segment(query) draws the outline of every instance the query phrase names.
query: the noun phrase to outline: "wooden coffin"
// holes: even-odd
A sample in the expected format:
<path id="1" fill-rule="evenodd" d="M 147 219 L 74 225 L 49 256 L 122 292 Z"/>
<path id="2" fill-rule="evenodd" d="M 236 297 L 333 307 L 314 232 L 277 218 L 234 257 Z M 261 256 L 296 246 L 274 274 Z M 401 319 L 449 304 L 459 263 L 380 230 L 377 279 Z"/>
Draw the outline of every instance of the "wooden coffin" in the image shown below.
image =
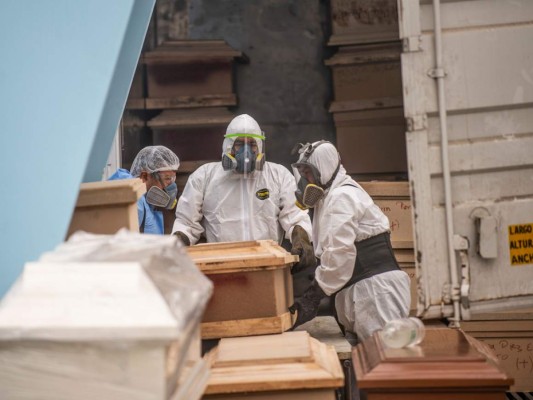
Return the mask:
<path id="1" fill-rule="evenodd" d="M 381 42 L 399 39 L 398 13 L 397 0 L 330 0 L 330 10 L 332 34 L 328 43 L 329 46 Z"/>
<path id="2" fill-rule="evenodd" d="M 202 322 L 202 338 L 206 339 L 267 334 L 284 332 L 292 326 L 292 317 L 287 308 L 293 303 L 292 279 L 289 266 L 298 261 L 298 257 L 287 252 L 275 242 L 270 240 L 235 242 L 202 244 L 189 247 L 187 252 L 200 269 L 214 284 L 214 292 L 204 314 Z"/>
<path id="3" fill-rule="evenodd" d="M 209 399 L 286 399 L 296 400 L 335 399 L 335 389 L 343 385 L 344 377 L 340 363 L 334 348 L 311 338 L 307 332 L 287 332 L 282 334 L 239 338 L 222 339 L 213 355 L 214 361 L 204 398 Z"/>
<path id="4" fill-rule="evenodd" d="M 346 107 L 345 103 L 350 103 L 350 109 L 357 110 L 380 108 L 402 105 L 402 85 L 400 57 L 401 53 L 400 41 L 392 43 L 382 44 L 375 44 L 368 46 L 351 46 L 341 47 L 337 53 L 324 63 L 332 69 L 334 97 L 335 101 L 330 111 L 335 112 L 343 111 Z"/>
<path id="5" fill-rule="evenodd" d="M 178 154 L 182 162 L 203 160 L 220 161 L 221 155 L 221 145 L 227 126 L 234 117 L 233 113 L 224 108 L 215 107 L 207 109 L 203 108 L 184 110 L 165 110 L 146 124 L 153 130 L 153 144 L 158 145 L 164 145 Z"/>
<path id="6" fill-rule="evenodd" d="M 334 118 L 337 144 L 343 165 L 348 173 L 355 176 L 356 180 L 371 179 L 383 179 L 382 176 L 395 178 L 399 177 L 403 179 L 407 177 L 407 159 L 405 135 L 406 130 L 402 107 L 392 107 L 392 108 L 368 110 L 348 110 L 340 112 L 334 112 Z"/>
<path id="7" fill-rule="evenodd" d="M 40 262 L 26 264 L 22 275 L 4 299 L 0 308 L 0 399 L 38 399 L 42 400 L 93 399 L 124 400 L 141 399 L 165 400 L 170 398 L 179 386 L 180 372 L 186 360 L 194 364 L 200 360 L 199 321 L 179 321 L 171 312 L 162 295 L 139 263 L 129 262 L 67 262 L 61 263 Z"/>
<path id="8" fill-rule="evenodd" d="M 472 399 L 481 400 L 504 399 L 506 391 L 512 383 L 512 379 L 505 374 L 486 349 L 475 339 L 467 336 L 461 331 L 448 328 L 428 328 L 424 339 L 420 345 L 401 349 L 388 348 L 382 343 L 378 332 L 353 349 L 353 361 L 359 389 L 366 393 L 368 400 L 386 399 L 395 400 L 403 399 L 407 400 L 428 399 L 442 400 L 451 398 L 465 400 Z"/>
<path id="9" fill-rule="evenodd" d="M 234 59 L 242 56 L 241 52 L 233 49 L 223 41 L 210 40 L 178 40 L 174 41 L 168 41 L 151 51 L 144 54 L 143 61 L 146 65 L 148 94 L 146 101 L 146 109 L 152 109 L 233 106 L 237 104 L 232 77 L 232 64 Z"/>
<path id="10" fill-rule="evenodd" d="M 146 185 L 139 179 L 126 179 L 120 180 L 82 183 L 67 235 L 68 237 L 77 230 L 81 230 L 92 233 L 111 234 L 115 233 L 122 228 L 126 228 L 132 231 L 139 231 L 139 227 L 137 205 L 137 201 L 146 191 Z"/>

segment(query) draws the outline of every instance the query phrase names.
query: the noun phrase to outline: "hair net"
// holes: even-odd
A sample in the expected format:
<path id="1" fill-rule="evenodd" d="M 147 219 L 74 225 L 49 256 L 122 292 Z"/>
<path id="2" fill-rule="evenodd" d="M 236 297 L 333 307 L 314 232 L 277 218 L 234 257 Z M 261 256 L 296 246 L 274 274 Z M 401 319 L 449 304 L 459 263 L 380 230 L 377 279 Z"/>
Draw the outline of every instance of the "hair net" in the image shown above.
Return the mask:
<path id="1" fill-rule="evenodd" d="M 330 180 L 337 168 L 340 162 L 340 157 L 338 152 L 334 145 L 330 143 L 323 143 L 317 147 L 310 156 L 308 160 L 308 163 L 316 167 L 320 173 L 321 184 L 324 185 Z M 298 159 L 300 159 L 304 157 L 303 152 Z M 314 142 L 313 145 L 314 145 L 319 142 Z"/>
<path id="2" fill-rule="evenodd" d="M 228 126 L 226 132 L 222 148 L 222 154 L 230 152 L 237 137 L 250 137 L 256 140 L 259 153 L 263 153 L 263 141 L 265 138 L 264 134 L 256 120 L 247 114 L 241 114 L 233 119 Z"/>
<path id="3" fill-rule="evenodd" d="M 179 159 L 176 154 L 165 146 L 149 146 L 144 148 L 138 153 L 133 162 L 130 172 L 132 176 L 137 177 L 144 171 L 150 173 L 161 171 L 177 171 L 180 164 Z"/>

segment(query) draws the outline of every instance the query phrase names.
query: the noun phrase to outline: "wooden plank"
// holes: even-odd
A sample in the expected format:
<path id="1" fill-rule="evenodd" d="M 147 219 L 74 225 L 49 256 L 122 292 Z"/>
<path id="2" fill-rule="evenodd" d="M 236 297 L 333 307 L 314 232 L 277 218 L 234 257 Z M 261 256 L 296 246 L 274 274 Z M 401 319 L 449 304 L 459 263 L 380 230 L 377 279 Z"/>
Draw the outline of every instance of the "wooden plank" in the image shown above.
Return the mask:
<path id="1" fill-rule="evenodd" d="M 285 332 L 292 327 L 295 317 L 288 312 L 278 316 L 272 317 L 226 321 L 212 322 L 205 322 L 201 324 L 201 329 L 202 339 L 224 338 L 242 336 L 261 335 Z"/>
<path id="2" fill-rule="evenodd" d="M 314 361 L 311 350 L 311 344 L 308 332 L 302 331 L 288 335 L 284 334 L 276 335 L 266 335 L 257 337 L 237 338 L 229 338 L 220 342 L 218 349 L 218 357 L 214 364 L 214 368 L 241 365 L 274 364 L 294 362 L 310 362 Z"/>
<path id="3" fill-rule="evenodd" d="M 232 242 L 201 244 L 188 248 L 189 254 L 201 271 L 207 274 L 235 272 L 246 270 L 249 271 L 263 269 L 269 269 L 284 268 L 298 261 L 298 256 L 292 255 L 278 246 L 276 242 L 269 240 L 262 241 Z"/>
<path id="4" fill-rule="evenodd" d="M 210 374 L 211 360 L 207 354 L 203 359 L 187 361 L 179 378 L 176 389 L 169 399 L 170 400 L 199 400 L 201 399 L 207 385 Z"/>
<path id="5" fill-rule="evenodd" d="M 182 108 L 207 107 L 232 106 L 237 104 L 237 99 L 235 94 L 210 94 L 212 95 L 190 96 L 179 96 L 171 98 L 146 98 L 146 109 Z"/>
<path id="6" fill-rule="evenodd" d="M 234 114 L 224 108 L 211 107 L 207 109 L 203 108 L 186 110 L 175 109 L 165 110 L 157 116 L 148 121 L 147 125 L 152 128 L 157 129 L 169 129 L 191 127 L 220 126 L 227 126 L 234 116 Z"/>
<path id="7" fill-rule="evenodd" d="M 213 40 L 172 40 L 163 43 L 152 51 L 145 53 L 142 62 L 149 65 L 168 63 L 177 63 L 181 64 L 195 62 L 214 62 L 229 61 L 242 56 L 242 52 L 234 49 L 225 42 L 221 40 L 217 41 Z"/>
<path id="8" fill-rule="evenodd" d="M 381 98 L 365 99 L 345 101 L 336 101 L 332 103 L 329 108 L 329 112 L 332 113 L 352 111 L 366 110 L 370 110 L 380 108 L 390 108 L 399 107 L 403 105 L 403 101 L 401 97 L 383 97 Z"/>
<path id="9" fill-rule="evenodd" d="M 373 198 L 386 198 L 390 197 L 395 198 L 410 198 L 409 186 L 409 182 L 405 181 L 403 182 L 358 182 L 369 195 Z"/>
<path id="10" fill-rule="evenodd" d="M 144 109 L 145 107 L 145 99 L 143 98 L 128 98 L 125 107 L 127 109 Z"/>

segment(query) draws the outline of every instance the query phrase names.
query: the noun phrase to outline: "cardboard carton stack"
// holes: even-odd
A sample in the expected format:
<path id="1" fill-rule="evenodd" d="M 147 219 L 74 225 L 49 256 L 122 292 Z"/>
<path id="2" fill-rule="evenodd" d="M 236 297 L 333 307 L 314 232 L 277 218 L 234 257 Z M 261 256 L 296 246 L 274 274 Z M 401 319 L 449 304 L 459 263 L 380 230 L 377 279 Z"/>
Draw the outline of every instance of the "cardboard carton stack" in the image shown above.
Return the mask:
<path id="1" fill-rule="evenodd" d="M 0 397 L 8 399 L 127 399 L 199 399 L 206 384 L 209 372 L 207 361 L 201 358 L 199 327 L 201 316 L 212 290 L 212 285 L 196 268 L 182 247 L 178 247 L 176 238 L 134 233 L 124 230 L 113 236 L 78 233 L 53 252 L 44 254 L 39 261 L 27 264 L 22 275 L 3 300 L 0 307 Z"/>
<path id="2" fill-rule="evenodd" d="M 533 392 L 533 309 L 522 309 L 513 311 L 475 315 L 471 321 L 461 321 L 461 328 L 467 333 L 487 345 L 494 353 L 505 373 L 514 379 L 514 383 L 510 390 L 517 392 Z"/>
<path id="3" fill-rule="evenodd" d="M 411 314 L 415 316 L 417 305 L 417 283 L 415 269 L 415 261 L 413 231 L 413 220 L 411 203 L 408 182 L 359 182 L 384 213 L 388 217 L 391 229 L 391 241 L 395 256 L 400 266 L 409 276 L 411 280 Z"/>
<path id="4" fill-rule="evenodd" d="M 332 0 L 330 4 L 332 33 L 328 46 L 338 46 L 338 52 L 324 63 L 332 69 L 334 98 L 329 110 L 333 115 L 336 129 L 337 143 L 344 166 L 349 174 L 356 174 L 358 178 L 369 177 L 380 179 L 387 177 L 406 176 L 407 168 L 405 137 L 405 123 L 403 112 L 402 87 L 400 57 L 402 48 L 399 40 L 397 0 L 386 0 L 378 2 L 365 0 Z"/>

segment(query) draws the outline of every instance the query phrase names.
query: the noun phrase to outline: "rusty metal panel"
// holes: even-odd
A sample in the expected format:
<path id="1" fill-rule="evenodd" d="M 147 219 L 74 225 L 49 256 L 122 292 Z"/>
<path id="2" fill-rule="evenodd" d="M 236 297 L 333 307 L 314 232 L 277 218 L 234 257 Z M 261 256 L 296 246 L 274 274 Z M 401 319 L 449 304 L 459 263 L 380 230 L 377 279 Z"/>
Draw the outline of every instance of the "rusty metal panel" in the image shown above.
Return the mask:
<path id="1" fill-rule="evenodd" d="M 453 234 L 468 240 L 468 248 L 461 258 L 459 249 L 454 248 L 461 292 L 461 318 L 466 319 L 477 312 L 510 308 L 518 305 L 533 305 L 533 115 L 533 54 L 530 49 L 533 38 L 533 2 L 527 0 L 505 1 L 498 0 L 464 1 L 443 1 L 440 5 L 440 21 L 442 29 L 442 59 L 444 96 L 446 103 L 445 126 L 448 133 L 448 150 L 453 218 Z M 448 316 L 451 312 L 452 287 L 446 227 L 441 140 L 438 88 L 435 78 L 441 71 L 435 69 L 434 5 L 432 1 L 399 0 L 401 38 L 403 42 L 402 69 L 404 112 L 408 127 L 407 138 L 408 160 L 415 221 L 415 243 L 419 281 L 419 314 L 429 316 Z M 487 233 L 483 218 L 490 223 L 491 233 Z"/>

